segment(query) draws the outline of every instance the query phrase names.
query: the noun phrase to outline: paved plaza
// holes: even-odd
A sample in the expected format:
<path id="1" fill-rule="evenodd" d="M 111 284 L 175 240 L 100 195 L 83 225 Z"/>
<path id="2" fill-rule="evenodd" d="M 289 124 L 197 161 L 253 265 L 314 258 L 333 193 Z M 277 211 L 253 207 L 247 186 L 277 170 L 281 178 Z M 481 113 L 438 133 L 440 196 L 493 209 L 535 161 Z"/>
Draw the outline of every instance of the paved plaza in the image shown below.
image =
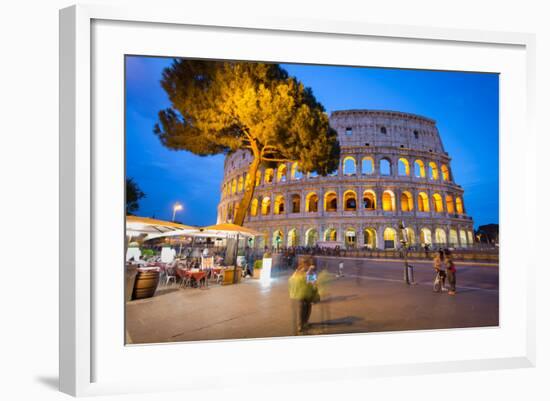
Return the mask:
<path id="1" fill-rule="evenodd" d="M 457 263 L 457 296 L 432 292 L 432 283 L 435 275 L 430 261 L 411 261 L 415 268 L 415 285 L 407 286 L 403 281 L 403 261 L 397 261 L 320 257 L 317 264 L 321 268 L 327 267 L 332 277 L 329 287 L 329 295 L 321 302 L 313 305 L 309 328 L 305 335 L 433 329 L 499 326 L 498 265 Z M 160 287 L 153 298 L 128 302 L 126 310 L 126 342 L 135 344 L 186 341 L 294 336 L 287 281 L 290 272 L 283 272 L 267 286 L 262 285 L 259 280 L 247 279 L 240 284 L 227 286 L 211 285 L 206 289 L 182 288 L 176 286 Z M 344 277 L 336 277 L 337 266 L 340 260 L 344 260 Z"/>

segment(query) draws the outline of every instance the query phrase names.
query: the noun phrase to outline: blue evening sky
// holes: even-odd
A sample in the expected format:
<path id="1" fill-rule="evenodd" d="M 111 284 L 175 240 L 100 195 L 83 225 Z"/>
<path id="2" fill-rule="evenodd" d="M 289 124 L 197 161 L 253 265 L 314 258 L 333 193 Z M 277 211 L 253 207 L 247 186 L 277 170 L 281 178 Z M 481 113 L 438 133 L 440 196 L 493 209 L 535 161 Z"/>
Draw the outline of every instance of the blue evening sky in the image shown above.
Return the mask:
<path id="1" fill-rule="evenodd" d="M 445 148 L 452 158 L 451 166 L 455 181 L 465 189 L 464 200 L 467 213 L 474 218 L 474 226 L 498 222 L 499 167 L 498 124 L 498 75 L 491 74 L 350 67 L 281 64 L 288 72 L 313 89 L 314 94 L 329 112 L 345 109 L 372 109 L 393 110 L 418 114 L 435 119 Z M 215 223 L 220 184 L 223 176 L 223 156 L 200 157 L 185 151 L 174 151 L 163 147 L 153 131 L 159 110 L 169 107 L 170 103 L 160 84 L 162 70 L 171 64 L 172 58 L 128 56 L 126 60 L 126 144 L 127 176 L 134 178 L 147 197 L 141 200 L 138 215 L 170 220 L 174 202 L 181 202 L 185 209 L 177 214 L 177 220 L 192 225 L 206 225 Z"/>

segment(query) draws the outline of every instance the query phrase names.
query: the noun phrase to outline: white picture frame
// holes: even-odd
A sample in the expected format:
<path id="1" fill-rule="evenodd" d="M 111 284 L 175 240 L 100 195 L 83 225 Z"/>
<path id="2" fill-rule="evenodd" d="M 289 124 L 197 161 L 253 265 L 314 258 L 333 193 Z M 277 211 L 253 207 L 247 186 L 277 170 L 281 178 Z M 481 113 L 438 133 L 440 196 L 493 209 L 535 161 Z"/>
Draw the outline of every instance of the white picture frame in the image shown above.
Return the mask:
<path id="1" fill-rule="evenodd" d="M 254 363 L 249 376 L 261 384 L 267 374 L 293 382 L 298 370 L 300 380 L 338 379 L 345 376 L 356 378 L 449 371 L 461 371 L 535 366 L 535 299 L 533 274 L 535 262 L 530 251 L 521 259 L 510 245 L 516 240 L 513 227 L 533 230 L 537 207 L 529 207 L 526 192 L 512 194 L 512 185 L 535 187 L 535 161 L 527 146 L 517 146 L 521 132 L 521 142 L 535 147 L 536 138 L 533 127 L 534 93 L 534 36 L 529 34 L 370 24 L 366 22 L 344 22 L 283 18 L 258 18 L 254 20 L 240 20 L 200 15 L 188 15 L 183 10 L 78 5 L 60 11 L 60 390 L 73 395 L 86 395 L 178 389 L 200 389 L 204 384 L 201 365 L 193 371 L 179 366 L 187 379 L 174 381 L 169 372 L 177 353 L 216 355 L 221 369 L 238 365 L 241 370 Z M 123 331 L 106 329 L 120 318 L 124 287 L 121 283 L 122 272 L 115 270 L 122 263 L 123 237 L 120 233 L 121 218 L 112 220 L 108 216 L 123 216 L 120 182 L 108 183 L 102 178 L 107 171 L 119 171 L 124 152 L 120 153 L 123 129 L 110 144 L 96 130 L 103 126 L 104 107 L 112 108 L 113 120 L 105 124 L 106 131 L 119 127 L 123 81 L 113 81 L 110 96 L 99 82 L 120 76 L 119 55 L 125 53 L 174 56 L 183 56 L 172 42 L 152 50 L 158 39 L 175 31 L 205 37 L 205 44 L 192 56 L 208 56 L 208 47 L 219 58 L 240 56 L 245 59 L 278 60 L 285 49 L 292 58 L 292 46 L 281 50 L 286 39 L 326 43 L 328 49 L 338 50 L 331 41 L 337 39 L 340 47 L 372 45 L 374 53 L 383 40 L 384 47 L 401 46 L 402 53 L 388 55 L 378 66 L 413 68 L 455 69 L 497 72 L 501 73 L 501 177 L 506 176 L 506 183 L 501 179 L 501 324 L 499 328 L 336 336 L 322 338 L 232 341 L 124 347 Z M 436 360 L 422 357 L 422 351 L 436 335 L 446 340 L 482 345 L 466 353 L 458 343 L 458 352 L 464 352 L 463 357 Z M 376 355 L 371 349 L 368 362 L 360 352 L 342 356 L 337 351 L 359 346 L 363 349 L 386 347 L 389 342 L 414 342 L 418 350 L 398 355 Z M 240 37 L 243 42 L 241 53 L 222 53 L 209 36 L 225 39 Z M 155 376 L 150 373 L 131 370 L 137 359 L 165 364 L 166 374 Z M 293 352 L 298 348 L 309 358 L 289 368 L 277 354 L 283 349 Z M 243 44 L 258 34 L 270 45 L 260 55 L 258 48 Z M 335 50 L 315 59 L 320 63 L 343 63 Z M 407 48 L 426 52 L 425 60 L 406 60 Z M 113 281 L 107 282 L 102 270 L 107 262 L 113 268 Z M 315 349 L 321 344 L 325 351 L 325 361 L 315 359 Z M 234 386 L 234 382 L 219 375 L 217 386 Z M 460 64 L 453 60 L 453 53 L 471 54 Z M 353 65 L 365 65 L 359 56 L 350 55 L 348 62 Z M 115 191 L 113 205 L 102 197 L 109 190 Z M 438 49 L 441 61 L 429 60 L 434 47 Z M 114 247 L 104 251 L 102 243 L 114 240 Z M 507 164 L 513 154 L 517 161 L 515 169 Z M 480 68 L 489 50 L 492 60 Z M 114 303 L 113 312 L 105 313 L 105 306 Z M 314 60 L 303 54 L 301 61 Z M 512 89 L 518 98 L 509 99 Z M 318 43 L 304 53 L 314 52 Z M 521 266 L 514 271 L 510 265 Z M 103 292 L 99 300 L 98 288 Z"/>

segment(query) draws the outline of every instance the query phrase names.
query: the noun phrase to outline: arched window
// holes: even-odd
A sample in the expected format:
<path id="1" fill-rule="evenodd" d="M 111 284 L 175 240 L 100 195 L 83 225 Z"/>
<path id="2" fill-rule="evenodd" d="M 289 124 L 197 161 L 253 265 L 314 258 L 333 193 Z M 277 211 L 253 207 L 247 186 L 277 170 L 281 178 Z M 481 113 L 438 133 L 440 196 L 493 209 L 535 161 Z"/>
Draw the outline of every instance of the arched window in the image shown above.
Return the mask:
<path id="1" fill-rule="evenodd" d="M 261 213 L 262 215 L 266 215 L 270 214 L 270 208 L 271 204 L 270 199 L 268 196 L 266 196 L 262 199 L 261 208 Z"/>
<path id="2" fill-rule="evenodd" d="M 294 162 L 291 167 L 291 180 L 299 180 L 302 178 L 302 174 L 298 169 L 298 163 L 296 162 Z"/>
<path id="3" fill-rule="evenodd" d="M 385 158 L 384 158 L 380 160 L 380 168 L 379 170 L 381 175 L 387 176 L 392 175 L 391 162 L 389 159 Z"/>
<path id="4" fill-rule="evenodd" d="M 237 180 L 235 177 L 232 182 L 232 194 L 235 194 L 237 190 Z"/>
<path id="5" fill-rule="evenodd" d="M 447 195 L 446 198 L 447 213 L 453 213 L 455 212 L 454 205 L 453 197 L 451 195 Z"/>
<path id="6" fill-rule="evenodd" d="M 329 212 L 333 212 L 337 211 L 337 196 L 335 192 L 329 192 L 325 194 L 324 203 L 324 207 L 325 211 Z"/>
<path id="7" fill-rule="evenodd" d="M 418 198 L 417 202 L 418 206 L 418 211 L 423 212 L 429 212 L 429 200 L 427 195 L 425 192 L 421 192 L 418 194 Z"/>
<path id="8" fill-rule="evenodd" d="M 283 214 L 285 210 L 285 207 L 284 202 L 285 204 L 284 198 L 282 195 L 278 195 L 275 199 L 274 210 L 274 214 Z"/>
<path id="9" fill-rule="evenodd" d="M 424 164 L 422 160 L 416 160 L 414 166 L 414 171 L 415 177 L 420 178 L 425 178 L 426 174 L 425 173 L 425 168 Z"/>
<path id="10" fill-rule="evenodd" d="M 365 175 L 373 174 L 374 172 L 374 161 L 372 157 L 364 157 L 362 160 L 362 164 L 361 168 L 362 170 L 362 174 Z"/>
<path id="11" fill-rule="evenodd" d="M 238 192 L 242 192 L 243 190 L 243 177 L 241 176 L 239 176 L 238 181 L 237 190 Z"/>
<path id="12" fill-rule="evenodd" d="M 434 211 L 438 213 L 442 213 L 444 211 L 443 207 L 443 203 L 441 195 L 437 193 L 436 193 L 432 195 L 432 199 L 434 210 Z"/>
<path id="13" fill-rule="evenodd" d="M 410 174 L 410 168 L 408 160 L 404 158 L 400 158 L 398 161 L 398 175 L 403 176 L 409 176 Z"/>
<path id="14" fill-rule="evenodd" d="M 366 248 L 370 249 L 374 249 L 377 247 L 376 240 L 377 242 L 376 235 L 376 230 L 373 228 L 366 228 L 364 231 L 364 244 Z"/>
<path id="15" fill-rule="evenodd" d="M 227 208 L 227 219 L 228 221 L 232 221 L 233 219 L 233 204 L 229 204 Z"/>
<path id="16" fill-rule="evenodd" d="M 459 238 L 461 247 L 465 247 L 468 245 L 467 240 L 467 235 L 465 230 L 459 230 Z"/>
<path id="17" fill-rule="evenodd" d="M 435 180 L 436 180 L 439 178 L 439 174 L 437 164 L 433 161 L 429 163 L 429 175 L 430 179 Z"/>
<path id="18" fill-rule="evenodd" d="M 271 168 L 269 168 L 265 170 L 265 172 L 264 179 L 266 184 L 271 184 L 273 181 L 274 174 L 274 170 Z"/>
<path id="19" fill-rule="evenodd" d="M 438 246 L 445 246 L 447 245 L 446 234 L 444 230 L 440 228 L 437 228 L 435 231 L 435 244 Z"/>
<path id="20" fill-rule="evenodd" d="M 312 228 L 311 228 L 306 231 L 305 238 L 305 246 L 312 247 L 316 245 L 318 238 L 318 234 L 316 229 Z"/>
<path id="21" fill-rule="evenodd" d="M 292 208 L 291 213 L 300 213 L 300 204 L 301 202 L 300 195 L 296 194 L 294 194 L 291 196 Z"/>
<path id="22" fill-rule="evenodd" d="M 395 249 L 396 231 L 392 228 L 387 227 L 384 231 L 383 233 L 384 243 L 384 248 L 387 249 Z"/>
<path id="23" fill-rule="evenodd" d="M 287 172 L 287 166 L 284 164 L 280 164 L 277 170 L 277 182 L 285 182 L 287 177 L 286 178 Z"/>
<path id="24" fill-rule="evenodd" d="M 280 230 L 275 230 L 273 233 L 272 239 L 272 243 L 273 247 L 277 248 L 282 244 L 283 240 L 283 232 Z"/>
<path id="25" fill-rule="evenodd" d="M 251 205 L 250 212 L 253 217 L 257 216 L 258 212 L 258 199 L 254 198 L 251 203 Z"/>
<path id="26" fill-rule="evenodd" d="M 327 241 L 337 241 L 337 231 L 333 228 L 329 228 L 325 230 L 324 236 L 324 240 Z"/>
<path id="27" fill-rule="evenodd" d="M 412 211 L 414 207 L 413 202 L 413 198 L 410 192 L 406 191 L 403 191 L 401 195 L 401 210 L 404 212 L 408 212 Z"/>
<path id="28" fill-rule="evenodd" d="M 376 198 L 375 194 L 372 190 L 368 190 L 364 192 L 363 197 L 363 205 L 364 209 L 369 210 L 375 210 L 376 208 Z"/>
<path id="29" fill-rule="evenodd" d="M 449 181 L 450 177 L 449 170 L 447 166 L 445 165 L 441 165 L 441 172 L 443 181 Z"/>
<path id="30" fill-rule="evenodd" d="M 345 240 L 345 246 L 348 248 L 355 248 L 357 243 L 356 236 L 356 230 L 353 228 L 349 228 L 344 231 Z"/>
<path id="31" fill-rule="evenodd" d="M 261 183 L 261 174 L 262 174 L 260 170 L 259 169 L 256 173 L 255 186 L 259 186 Z"/>
<path id="32" fill-rule="evenodd" d="M 457 247 L 459 245 L 458 241 L 458 237 L 457 232 L 455 229 L 450 229 L 449 232 L 449 245 L 453 247 Z"/>
<path id="33" fill-rule="evenodd" d="M 430 229 L 426 228 L 422 228 L 420 232 L 420 243 L 423 245 L 427 245 L 425 244 L 431 245 L 432 243 L 431 233 Z"/>
<path id="34" fill-rule="evenodd" d="M 312 192 L 307 195 L 306 200 L 306 212 L 309 212 L 314 213 L 318 212 L 318 197 L 316 193 Z"/>
<path id="35" fill-rule="evenodd" d="M 386 211 L 395 211 L 395 196 L 393 192 L 388 190 L 385 190 L 382 197 L 382 202 L 383 210 Z"/>
<path id="36" fill-rule="evenodd" d="M 251 184 L 251 180 L 250 175 L 251 174 L 247 173 L 245 178 L 245 182 L 244 187 L 246 191 L 249 187 L 250 189 Z"/>
<path id="37" fill-rule="evenodd" d="M 414 230 L 410 227 L 405 228 L 405 229 L 407 236 L 408 245 L 415 245 L 416 243 L 416 239 Z"/>
<path id="38" fill-rule="evenodd" d="M 468 245 L 473 245 L 473 235 L 472 231 L 468 231 L 467 233 L 468 239 Z"/>
<path id="39" fill-rule="evenodd" d="M 350 156 L 346 156 L 343 160 L 343 174 L 346 175 L 355 175 L 356 173 L 356 163 L 355 158 L 354 158 Z"/>
<path id="40" fill-rule="evenodd" d="M 462 200 L 460 197 L 456 197 L 456 212 L 459 214 L 463 214 L 464 212 L 464 210 Z"/>
<path id="41" fill-rule="evenodd" d="M 355 192 L 350 190 L 344 193 L 344 210 L 347 211 L 356 211 L 357 209 L 357 196 Z"/>
<path id="42" fill-rule="evenodd" d="M 381 126 L 383 127 L 380 127 L 380 132 L 383 134 L 387 134 L 387 130 L 385 126 Z"/>
<path id="43" fill-rule="evenodd" d="M 287 235 L 287 246 L 290 247 L 295 247 L 299 245 L 298 231 L 294 228 L 290 230 L 289 231 Z"/>

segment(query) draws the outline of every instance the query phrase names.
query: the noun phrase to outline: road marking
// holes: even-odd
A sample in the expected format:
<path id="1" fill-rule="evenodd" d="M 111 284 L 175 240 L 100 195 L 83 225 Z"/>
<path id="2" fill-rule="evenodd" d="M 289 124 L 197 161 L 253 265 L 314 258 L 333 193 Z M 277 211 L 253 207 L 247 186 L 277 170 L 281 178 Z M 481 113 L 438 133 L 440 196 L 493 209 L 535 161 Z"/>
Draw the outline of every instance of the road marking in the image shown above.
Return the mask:
<path id="1" fill-rule="evenodd" d="M 367 276 L 351 274 L 344 274 L 343 278 L 344 277 L 357 278 L 365 278 L 365 279 L 382 281 L 393 282 L 404 283 L 404 280 L 372 276 Z M 468 286 L 458 286 L 455 288 L 459 289 L 488 292 L 498 293 L 499 289 L 491 289 L 483 288 Z M 427 282 L 424 281 L 420 282 L 416 282 L 416 285 L 433 286 L 433 282 Z M 338 277 L 335 278 L 338 279 Z"/>

